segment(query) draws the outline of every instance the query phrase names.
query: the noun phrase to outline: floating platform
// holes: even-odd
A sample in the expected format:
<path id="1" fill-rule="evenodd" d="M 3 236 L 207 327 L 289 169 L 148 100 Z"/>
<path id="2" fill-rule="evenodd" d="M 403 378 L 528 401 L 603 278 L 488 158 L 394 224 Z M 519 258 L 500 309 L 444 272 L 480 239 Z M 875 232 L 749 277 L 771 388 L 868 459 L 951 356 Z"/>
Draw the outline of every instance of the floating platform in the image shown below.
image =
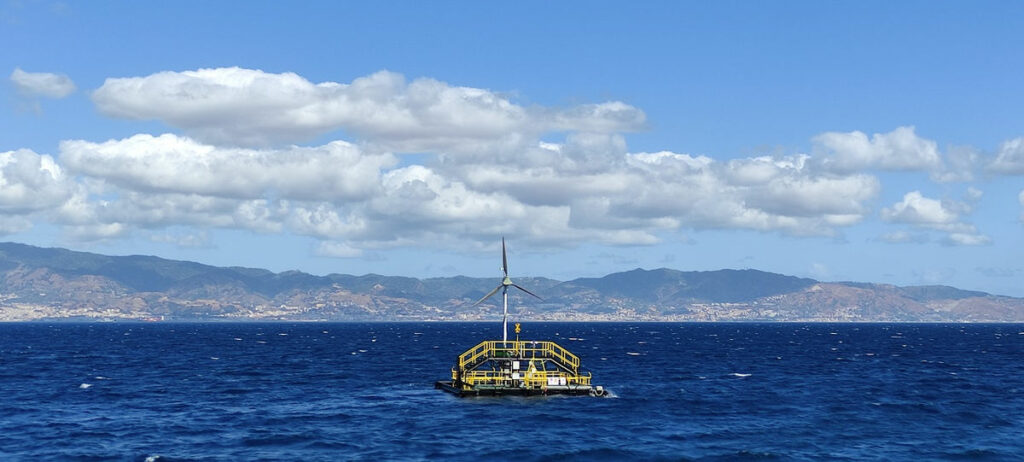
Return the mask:
<path id="1" fill-rule="evenodd" d="M 550 395 L 554 394 L 604 396 L 606 392 L 602 386 L 591 386 L 591 374 L 582 374 L 579 369 L 580 363 L 579 358 L 564 348 L 551 341 L 519 341 L 521 326 L 517 322 L 515 326 L 516 341 L 508 341 L 508 288 L 514 288 L 538 299 L 542 299 L 528 290 L 512 282 L 508 275 L 508 262 L 504 237 L 502 241 L 502 268 L 503 278 L 500 284 L 472 305 L 478 305 L 501 291 L 503 300 L 502 341 L 484 341 L 460 355 L 451 371 L 451 380 L 437 381 L 434 387 L 459 396 Z"/>
<path id="2" fill-rule="evenodd" d="M 591 373 L 583 374 L 579 371 L 580 363 L 579 358 L 554 342 L 548 341 L 484 341 L 460 355 L 451 371 L 451 380 L 435 382 L 435 388 L 460 396 L 492 396 L 575 395 L 604 396 L 606 392 L 603 387 L 591 385 Z"/>

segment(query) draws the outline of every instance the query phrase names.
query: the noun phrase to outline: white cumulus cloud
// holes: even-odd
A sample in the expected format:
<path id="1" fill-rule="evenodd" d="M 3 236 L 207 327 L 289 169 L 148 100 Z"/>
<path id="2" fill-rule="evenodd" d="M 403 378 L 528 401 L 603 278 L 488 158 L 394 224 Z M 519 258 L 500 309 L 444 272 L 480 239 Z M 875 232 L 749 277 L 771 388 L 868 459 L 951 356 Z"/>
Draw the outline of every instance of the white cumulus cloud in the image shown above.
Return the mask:
<path id="1" fill-rule="evenodd" d="M 743 229 L 797 235 L 832 235 L 863 220 L 881 187 L 876 176 L 860 173 L 822 172 L 808 155 L 741 158 L 719 161 L 709 157 L 669 152 L 630 153 L 621 134 L 569 133 L 561 143 L 536 141 L 518 157 L 438 157 L 433 163 L 404 165 L 392 154 L 373 151 L 342 141 L 307 147 L 247 148 L 220 146 L 177 135 L 141 135 L 103 142 L 72 140 L 60 144 L 62 167 L 79 178 L 79 190 L 59 203 L 59 220 L 75 237 L 102 239 L 142 230 L 227 228 L 305 235 L 330 243 L 316 249 L 320 255 L 359 256 L 361 250 L 429 242 L 453 247 L 503 234 L 515 234 L 539 244 L 564 245 L 584 241 L 618 244 L 654 244 L 668 234 L 690 229 Z M 963 210 L 939 204 L 952 218 L 927 221 L 948 224 L 948 232 L 971 233 L 955 219 Z M 894 221 L 906 220 L 906 206 L 885 213 Z"/>
<path id="2" fill-rule="evenodd" d="M 973 207 L 971 203 L 928 198 L 918 191 L 911 191 L 904 195 L 903 199 L 899 202 L 882 210 L 881 215 L 883 219 L 890 222 L 909 225 L 922 229 L 930 229 L 946 232 L 945 243 L 952 245 L 981 245 L 991 243 L 991 238 L 978 232 L 975 226 L 963 221 L 962 215 L 971 213 Z M 981 197 L 981 191 L 971 188 L 967 192 L 967 201 L 975 201 Z M 896 242 L 891 234 L 889 239 L 882 238 L 891 242 Z M 906 242 L 920 241 L 907 239 Z"/>
<path id="3" fill-rule="evenodd" d="M 76 87 L 72 80 L 67 76 L 62 74 L 26 72 L 19 68 L 15 68 L 10 76 L 10 80 L 20 93 L 26 96 L 35 97 L 43 97 L 57 99 L 63 98 L 69 95 L 75 91 Z"/>
<path id="4" fill-rule="evenodd" d="M 297 200 L 355 200 L 368 198 L 378 191 L 380 170 L 398 162 L 391 154 L 365 154 L 353 145 L 339 140 L 319 147 L 292 147 L 280 149 L 255 149 L 218 147 L 171 134 L 158 136 L 138 135 L 125 139 L 97 143 L 79 140 L 61 142 L 61 158 L 67 168 L 77 173 L 100 179 L 129 190 L 249 199 L 273 196 Z"/>
<path id="5" fill-rule="evenodd" d="M 214 227 L 250 230 L 258 232 L 278 233 L 284 230 L 282 224 L 288 212 L 287 203 L 262 199 L 246 200 L 174 193 L 146 193 L 118 190 L 116 199 L 103 199 L 93 198 L 87 201 L 77 202 L 63 210 L 63 220 L 66 225 L 89 231 L 84 233 L 87 237 L 98 230 L 103 230 L 120 235 L 139 229 L 163 229 L 178 226 L 190 226 L 202 229 Z"/>
<path id="6" fill-rule="evenodd" d="M 824 154 L 819 160 L 825 168 L 832 171 L 847 172 L 861 171 L 870 169 L 893 170 L 910 170 L 931 171 L 941 167 L 942 159 L 935 142 L 917 136 L 914 127 L 904 126 L 883 134 L 874 134 L 870 138 L 864 133 L 859 131 L 847 132 L 827 132 L 817 136 L 813 140 L 818 151 Z"/>
<path id="7" fill-rule="evenodd" d="M 70 199 L 75 189 L 74 185 L 51 156 L 38 154 L 25 148 L 14 151 L 0 152 L 0 215 L 22 215 L 54 209 Z"/>
<path id="8" fill-rule="evenodd" d="M 293 73 L 276 74 L 234 67 L 178 72 L 162 72 L 143 77 L 110 78 L 91 97 L 101 112 L 114 117 L 160 120 L 204 140 L 224 144 L 259 145 L 301 140 L 339 129 L 355 134 L 362 139 L 409 151 L 435 150 L 453 145 L 489 142 L 519 135 L 550 131 L 620 131 L 637 129 L 645 122 L 643 112 L 622 102 L 610 102 L 556 110 L 547 108 L 527 109 L 490 90 L 450 85 L 434 79 L 420 78 L 409 82 L 400 74 L 382 71 L 345 83 L 331 82 L 313 83 Z"/>
<path id="9" fill-rule="evenodd" d="M 84 187 L 73 180 L 55 160 L 53 157 L 26 149 L 21 149 L 13 151 L 0 152 L 0 235 L 16 233 L 31 229 L 36 220 L 49 220 L 55 222 L 63 222 L 64 210 L 84 197 Z"/>
<path id="10" fill-rule="evenodd" d="M 519 203 L 568 208 L 571 226 L 580 229 L 606 230 L 645 230 L 634 236 L 641 242 L 653 242 L 652 233 L 683 228 L 741 228 L 804 235 L 826 235 L 835 233 L 837 228 L 858 223 L 868 211 L 866 203 L 877 195 L 880 187 L 876 178 L 868 175 L 823 174 L 810 168 L 805 156 L 749 158 L 720 162 L 708 157 L 668 152 L 646 153 L 628 153 L 614 142 L 591 139 L 582 144 L 570 138 L 565 145 L 541 144 L 540 149 L 553 153 L 548 162 L 511 164 L 479 163 L 442 170 L 477 190 L 506 194 Z M 580 162 L 588 156 L 593 160 Z"/>
<path id="11" fill-rule="evenodd" d="M 918 191 L 913 191 L 906 194 L 902 201 L 882 210 L 882 217 L 889 221 L 900 223 L 924 225 L 949 225 L 955 223 L 959 220 L 959 216 L 947 207 L 942 201 L 925 197 Z"/>
<path id="12" fill-rule="evenodd" d="M 1024 136 L 1006 141 L 1001 144 L 995 159 L 989 164 L 988 169 L 993 172 L 1008 175 L 1020 175 L 1024 174 Z"/>
<path id="13" fill-rule="evenodd" d="M 762 157 L 719 162 L 706 157 L 663 152 L 631 155 L 629 164 L 639 170 L 638 183 L 623 192 L 614 208 L 627 215 L 676 219 L 681 226 L 696 228 L 734 228 L 775 231 L 799 235 L 832 235 L 837 227 L 850 225 L 861 220 L 867 211 L 866 202 L 877 195 L 879 188 L 876 178 L 866 175 L 837 175 L 816 173 L 806 164 L 803 156 L 774 158 Z"/>

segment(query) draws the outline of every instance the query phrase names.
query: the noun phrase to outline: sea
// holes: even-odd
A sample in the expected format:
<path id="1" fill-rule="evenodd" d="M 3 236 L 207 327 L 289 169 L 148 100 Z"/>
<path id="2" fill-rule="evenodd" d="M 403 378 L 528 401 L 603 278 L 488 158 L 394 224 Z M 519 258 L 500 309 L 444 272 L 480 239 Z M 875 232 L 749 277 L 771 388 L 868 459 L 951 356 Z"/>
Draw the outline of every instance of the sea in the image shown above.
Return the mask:
<path id="1" fill-rule="evenodd" d="M 1024 324 L 629 323 L 523 323 L 522 340 L 553 340 L 578 355 L 595 383 L 610 390 L 610 397 L 456 397 L 433 388 L 436 380 L 448 379 L 456 356 L 483 340 L 501 339 L 500 323 L 20 323 L 0 324 L 0 460 L 139 461 L 221 460 L 519 460 L 848 460 L 1024 460 Z"/>

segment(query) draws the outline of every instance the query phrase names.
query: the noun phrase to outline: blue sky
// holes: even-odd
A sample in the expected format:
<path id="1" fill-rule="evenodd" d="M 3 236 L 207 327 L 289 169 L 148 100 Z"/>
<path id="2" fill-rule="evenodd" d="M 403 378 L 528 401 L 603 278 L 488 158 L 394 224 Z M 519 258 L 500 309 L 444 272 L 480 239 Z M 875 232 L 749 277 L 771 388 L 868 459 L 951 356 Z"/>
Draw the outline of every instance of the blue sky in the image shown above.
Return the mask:
<path id="1" fill-rule="evenodd" d="M 947 285 L 1024 297 L 1024 91 L 1022 62 L 1024 5 L 1017 2 L 650 2 L 634 5 L 606 2 L 519 2 L 501 5 L 466 3 L 89 2 L 7 1 L 0 3 L 0 70 L 8 76 L 0 92 L 0 240 L 115 254 L 144 254 L 216 264 L 323 273 L 495 276 L 501 235 L 508 237 L 513 275 L 570 279 L 644 267 L 695 270 L 750 268 L 828 280 Z"/>

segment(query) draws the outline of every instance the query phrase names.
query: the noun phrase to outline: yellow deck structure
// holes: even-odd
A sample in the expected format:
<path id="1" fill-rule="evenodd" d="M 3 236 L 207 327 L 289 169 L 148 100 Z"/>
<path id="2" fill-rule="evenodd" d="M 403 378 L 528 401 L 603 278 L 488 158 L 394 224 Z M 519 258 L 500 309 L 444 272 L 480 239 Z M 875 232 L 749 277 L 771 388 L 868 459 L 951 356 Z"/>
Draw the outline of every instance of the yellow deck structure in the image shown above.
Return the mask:
<path id="1" fill-rule="evenodd" d="M 460 355 L 451 371 L 451 381 L 438 381 L 434 387 L 462 396 L 485 395 L 541 395 L 558 394 L 591 395 L 604 395 L 604 388 L 591 386 L 591 373 L 584 374 L 580 372 L 580 361 L 578 357 L 553 341 L 484 341 Z"/>

